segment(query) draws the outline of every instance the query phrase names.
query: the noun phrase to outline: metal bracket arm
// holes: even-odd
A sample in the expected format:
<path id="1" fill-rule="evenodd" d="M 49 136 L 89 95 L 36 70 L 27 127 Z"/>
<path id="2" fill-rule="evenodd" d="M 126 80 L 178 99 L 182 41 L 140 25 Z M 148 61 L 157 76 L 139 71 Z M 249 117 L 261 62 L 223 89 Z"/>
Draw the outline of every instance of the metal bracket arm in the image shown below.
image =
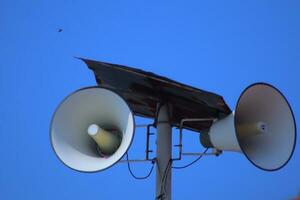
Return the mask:
<path id="1" fill-rule="evenodd" d="M 182 131 L 183 133 L 183 126 L 185 122 L 196 122 L 209 121 L 213 121 L 217 118 L 185 118 L 187 119 L 182 119 L 180 123 L 179 130 L 180 131 L 179 134 L 179 143 L 178 145 L 174 145 L 174 146 L 179 148 L 179 154 L 178 158 L 172 159 L 175 160 L 181 160 L 183 154 L 182 151 L 183 147 L 182 143 L 183 137 Z"/>

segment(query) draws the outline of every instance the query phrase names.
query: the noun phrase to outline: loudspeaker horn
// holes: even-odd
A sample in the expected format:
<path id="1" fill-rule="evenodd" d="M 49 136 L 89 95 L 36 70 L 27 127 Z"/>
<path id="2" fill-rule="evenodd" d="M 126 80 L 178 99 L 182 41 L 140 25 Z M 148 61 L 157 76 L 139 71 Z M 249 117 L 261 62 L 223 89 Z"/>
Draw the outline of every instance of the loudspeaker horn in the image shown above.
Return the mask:
<path id="1" fill-rule="evenodd" d="M 243 153 L 252 164 L 261 169 L 268 171 L 272 171 L 280 169 L 288 163 L 294 151 L 296 142 L 296 128 L 295 119 L 291 108 L 287 100 L 280 91 L 270 84 L 262 83 L 255 83 L 246 88 L 242 93 L 237 103 L 235 111 L 224 119 L 214 122 L 209 131 L 209 142 L 205 142 L 203 137 L 201 137 L 201 143 L 204 145 L 210 143 L 211 146 L 219 150 L 226 151 L 234 151 Z"/>
<path id="2" fill-rule="evenodd" d="M 134 116 L 126 102 L 117 94 L 110 90 L 104 88 L 94 87 L 79 89 L 65 98 L 56 110 L 51 121 L 50 134 L 51 143 L 54 150 L 59 159 L 67 166 L 75 170 L 83 172 L 94 172 L 103 170 L 109 168 L 121 159 L 127 151 L 131 144 L 134 136 L 134 131 L 135 127 Z"/>

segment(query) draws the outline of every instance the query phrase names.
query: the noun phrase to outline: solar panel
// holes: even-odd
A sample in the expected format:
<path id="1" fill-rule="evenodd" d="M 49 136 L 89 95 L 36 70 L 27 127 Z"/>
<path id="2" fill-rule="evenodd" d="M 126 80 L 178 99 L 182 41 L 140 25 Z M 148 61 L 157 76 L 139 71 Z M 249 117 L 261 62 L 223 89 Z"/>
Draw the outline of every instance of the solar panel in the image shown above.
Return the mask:
<path id="1" fill-rule="evenodd" d="M 173 126 L 178 127 L 182 119 L 191 118 L 222 118 L 228 115 L 232 112 L 225 102 L 222 96 L 192 87 L 158 75 L 138 69 L 121 65 L 113 64 L 85 59 L 79 58 L 84 61 L 90 69 L 94 72 L 97 83 L 100 87 L 105 87 L 119 94 L 128 104 L 134 113 L 136 115 L 149 118 L 156 118 L 158 106 L 167 102 L 170 107 L 170 121 Z M 189 122 L 184 125 L 184 128 L 196 131 L 208 130 L 212 124 L 212 120 L 206 122 Z"/>

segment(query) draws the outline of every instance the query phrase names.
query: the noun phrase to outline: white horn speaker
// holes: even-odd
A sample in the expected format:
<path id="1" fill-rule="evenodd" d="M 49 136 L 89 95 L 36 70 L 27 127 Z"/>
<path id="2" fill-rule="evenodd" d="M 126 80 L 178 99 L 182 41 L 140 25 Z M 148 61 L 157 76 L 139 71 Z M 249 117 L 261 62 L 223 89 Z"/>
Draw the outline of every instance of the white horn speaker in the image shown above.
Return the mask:
<path id="1" fill-rule="evenodd" d="M 243 153 L 248 159 L 252 163 L 258 168 L 269 171 L 277 170 L 285 166 L 290 159 L 295 149 L 296 137 L 296 128 L 294 116 L 289 103 L 280 91 L 271 85 L 264 83 L 256 83 L 246 88 L 239 98 L 235 110 L 232 114 L 221 120 L 215 122 L 209 130 L 209 137 L 211 145 L 217 149 L 227 151 L 234 151 Z"/>
<path id="2" fill-rule="evenodd" d="M 94 172 L 106 169 L 120 160 L 127 151 L 130 146 L 133 139 L 135 126 L 133 114 L 125 101 L 117 94 L 107 89 L 95 87 L 81 89 L 73 93 L 64 99 L 55 112 L 52 119 L 50 131 L 50 137 L 53 149 L 60 160 L 70 168 L 83 172 Z"/>

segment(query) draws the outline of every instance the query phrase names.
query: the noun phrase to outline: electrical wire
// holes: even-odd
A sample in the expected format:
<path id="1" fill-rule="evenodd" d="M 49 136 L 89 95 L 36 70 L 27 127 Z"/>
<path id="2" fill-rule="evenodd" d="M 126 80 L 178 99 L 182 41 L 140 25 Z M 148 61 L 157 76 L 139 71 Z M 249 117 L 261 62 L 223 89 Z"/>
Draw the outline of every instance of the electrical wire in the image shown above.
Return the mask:
<path id="1" fill-rule="evenodd" d="M 126 153 L 126 156 L 128 169 L 133 178 L 137 179 L 138 180 L 143 180 L 148 178 L 151 174 L 154 168 L 155 161 L 152 161 L 152 166 L 149 172 L 146 176 L 140 177 L 136 176 L 132 171 L 130 166 L 128 153 Z"/>
<path id="2" fill-rule="evenodd" d="M 168 175 L 172 165 L 172 160 L 169 160 L 169 161 L 164 172 L 164 173 L 161 185 L 160 192 L 160 196 L 159 194 L 156 198 L 157 200 L 161 200 L 165 199 L 165 195 L 166 191 L 165 189 Z"/>
<path id="3" fill-rule="evenodd" d="M 183 169 L 188 167 L 192 165 L 201 159 L 206 152 L 207 152 L 209 148 L 206 148 L 203 153 L 202 155 L 201 155 L 196 159 L 190 163 L 186 165 L 182 166 L 174 166 L 171 168 L 176 169 Z"/>
<path id="4" fill-rule="evenodd" d="M 192 165 L 201 159 L 206 152 L 207 152 L 209 148 L 206 148 L 203 153 L 202 155 L 201 155 L 195 160 L 188 164 L 184 166 L 176 167 L 177 166 L 172 167 L 172 160 L 169 161 L 166 167 L 163 177 L 161 187 L 161 191 L 160 196 L 159 194 L 156 198 L 157 200 L 161 200 L 165 199 L 166 189 L 166 184 L 170 169 L 172 168 L 177 169 L 183 169 L 188 167 Z"/>
<path id="5" fill-rule="evenodd" d="M 169 163 L 170 163 L 166 173 L 165 178 L 163 184 L 163 190 L 165 194 L 166 192 L 166 185 L 168 178 L 169 173 L 171 168 L 172 168 L 172 160 L 170 160 Z"/>
<path id="6" fill-rule="evenodd" d="M 165 187 L 165 181 L 166 183 L 165 179 L 169 166 L 169 162 L 168 164 L 165 171 L 161 184 L 160 193 L 156 198 L 156 200 L 161 200 L 165 199 L 165 192 L 166 194 Z"/>

